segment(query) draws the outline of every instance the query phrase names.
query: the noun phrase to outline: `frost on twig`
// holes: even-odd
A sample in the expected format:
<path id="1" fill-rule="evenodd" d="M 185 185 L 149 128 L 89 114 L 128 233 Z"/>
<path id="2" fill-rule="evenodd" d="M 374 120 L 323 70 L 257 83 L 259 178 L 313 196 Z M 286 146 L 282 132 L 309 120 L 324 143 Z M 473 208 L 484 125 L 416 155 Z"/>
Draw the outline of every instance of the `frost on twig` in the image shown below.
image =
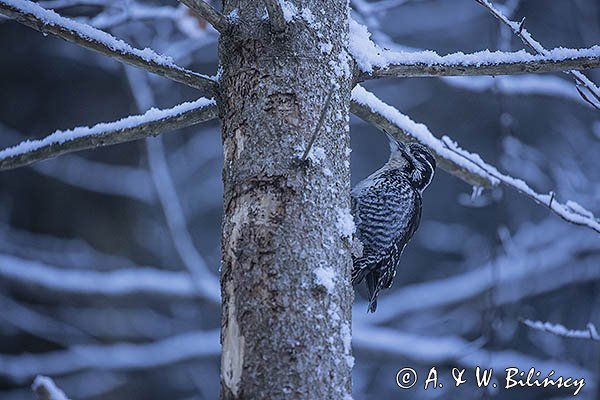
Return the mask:
<path id="1" fill-rule="evenodd" d="M 32 389 L 36 395 L 39 400 L 70 400 L 61 389 L 57 387 L 52 379 L 46 376 L 38 375 L 35 379 L 32 385 Z"/>
<path id="2" fill-rule="evenodd" d="M 5 15 L 21 23 L 45 34 L 50 33 L 81 46 L 101 53 L 122 62 L 168 78 L 211 94 L 215 91 L 216 82 L 209 77 L 183 68 L 176 65 L 171 58 L 160 55 L 149 49 L 137 49 L 105 32 L 90 26 L 61 16 L 51 10 L 46 9 L 28 0 L 0 0 L 0 13 Z"/>
<path id="3" fill-rule="evenodd" d="M 446 147 L 460 157 L 471 162 L 480 167 L 491 177 L 497 179 L 505 185 L 514 189 L 528 197 L 537 203 L 546 206 L 553 212 L 564 220 L 573 224 L 587 227 L 595 231 L 600 233 L 600 222 L 591 212 L 575 202 L 570 200 L 563 204 L 556 200 L 556 194 L 551 191 L 547 194 L 541 194 L 536 192 L 524 181 L 501 173 L 494 167 L 485 163 L 478 155 L 467 153 L 448 137 L 444 136 L 442 141 Z"/>
<path id="4" fill-rule="evenodd" d="M 465 54 L 461 52 L 442 56 L 433 51 L 401 52 L 382 49 L 370 40 L 370 34 L 365 27 L 351 19 L 350 26 L 350 50 L 359 70 L 357 77 L 359 81 L 370 79 L 390 77 L 422 77 L 445 76 L 486 75 L 500 75 L 530 73 L 554 72 L 575 69 L 587 69 L 600 67 L 600 46 L 596 46 L 586 49 L 578 49 L 558 48 L 535 55 L 530 54 L 523 50 L 516 52 L 506 52 L 486 50 L 470 54 Z"/>
<path id="5" fill-rule="evenodd" d="M 532 329 L 550 333 L 559 336 L 569 338 L 587 339 L 595 341 L 600 341 L 600 335 L 595 325 L 591 323 L 587 323 L 587 329 L 583 330 L 577 330 L 569 329 L 560 324 L 554 324 L 547 322 L 528 320 L 530 319 L 522 319 L 521 322 L 525 325 Z"/>
<path id="6" fill-rule="evenodd" d="M 552 51 L 547 50 L 537 41 L 533 37 L 524 27 L 524 19 L 520 22 L 510 21 L 490 0 L 474 0 L 478 3 L 489 10 L 492 14 L 496 18 L 511 29 L 515 35 L 519 37 L 523 43 L 537 54 L 542 56 L 546 56 L 550 55 Z M 565 72 L 573 76 L 576 82 L 578 91 L 584 99 L 597 109 L 600 108 L 600 89 L 587 77 L 577 70 L 582 68 L 564 68 Z M 581 90 L 582 86 L 586 91 Z"/>
<path id="7" fill-rule="evenodd" d="M 130 116 L 114 122 L 97 124 L 91 127 L 79 127 L 65 131 L 57 131 L 42 139 L 23 142 L 17 145 L 0 151 L 0 170 L 11 169 L 72 152 L 103 146 L 112 145 L 156 135 L 172 130 L 186 127 L 216 118 L 218 113 L 215 101 L 211 99 L 201 98 L 193 102 L 183 103 L 169 109 L 151 109 L 141 115 Z"/>
<path id="8" fill-rule="evenodd" d="M 571 223 L 588 227 L 600 233 L 600 223 L 593 214 L 573 201 L 569 201 L 565 204 L 558 202 L 553 193 L 544 195 L 536 192 L 523 181 L 501 173 L 494 167 L 484 162 L 479 155 L 465 151 L 449 138 L 445 136 L 440 140 L 433 135 L 425 125 L 416 123 L 393 107 L 384 103 L 371 93 L 357 85 L 352 92 L 351 112 L 403 141 L 418 141 L 429 147 L 432 151 L 441 168 L 475 186 L 494 186 L 501 183 L 518 191 L 538 203 L 547 207 L 563 219 Z"/>
<path id="9" fill-rule="evenodd" d="M 225 30 L 229 24 L 226 18 L 218 11 L 207 2 L 202 0 L 179 0 L 184 4 L 213 26 L 217 31 L 221 32 Z"/>

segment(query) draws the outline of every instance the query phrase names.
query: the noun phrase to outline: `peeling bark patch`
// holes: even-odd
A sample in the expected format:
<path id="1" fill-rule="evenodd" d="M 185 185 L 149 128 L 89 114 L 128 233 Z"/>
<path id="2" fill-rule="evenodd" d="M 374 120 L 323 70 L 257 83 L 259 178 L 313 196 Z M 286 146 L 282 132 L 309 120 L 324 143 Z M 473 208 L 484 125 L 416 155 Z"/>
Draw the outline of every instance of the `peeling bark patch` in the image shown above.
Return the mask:
<path id="1" fill-rule="evenodd" d="M 299 116 L 300 110 L 296 94 L 292 92 L 283 93 L 281 92 L 271 94 L 267 97 L 266 104 L 264 108 L 265 112 L 278 116 L 278 118 L 282 118 L 285 123 L 297 126 L 299 123 Z"/>
<path id="2" fill-rule="evenodd" d="M 228 309 L 227 324 L 225 331 L 223 344 L 222 367 L 223 382 L 234 396 L 238 397 L 243 368 L 244 350 L 244 336 L 241 335 L 237 319 L 235 303 L 235 294 L 233 288 L 233 284 L 229 282 L 226 288 L 228 296 L 227 309 Z"/>

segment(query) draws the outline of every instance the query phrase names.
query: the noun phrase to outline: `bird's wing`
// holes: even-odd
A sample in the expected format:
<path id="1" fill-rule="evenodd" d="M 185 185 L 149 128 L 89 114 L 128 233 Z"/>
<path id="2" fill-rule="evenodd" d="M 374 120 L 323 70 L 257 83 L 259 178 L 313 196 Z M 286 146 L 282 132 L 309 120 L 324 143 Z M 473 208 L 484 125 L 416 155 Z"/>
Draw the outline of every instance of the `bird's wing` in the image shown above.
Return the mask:
<path id="1" fill-rule="evenodd" d="M 353 210 L 358 229 L 357 236 L 361 241 L 364 247 L 363 256 L 355 260 L 355 267 L 353 271 L 353 280 L 355 284 L 361 281 L 365 274 L 375 267 L 390 262 L 394 263 L 390 270 L 395 271 L 396 264 L 404 247 L 415 231 L 420 221 L 421 207 L 421 195 L 409 185 L 402 182 L 392 182 L 383 178 L 374 181 L 371 186 L 358 192 L 353 192 Z M 387 286 L 394 277 L 390 273 L 384 280 Z"/>

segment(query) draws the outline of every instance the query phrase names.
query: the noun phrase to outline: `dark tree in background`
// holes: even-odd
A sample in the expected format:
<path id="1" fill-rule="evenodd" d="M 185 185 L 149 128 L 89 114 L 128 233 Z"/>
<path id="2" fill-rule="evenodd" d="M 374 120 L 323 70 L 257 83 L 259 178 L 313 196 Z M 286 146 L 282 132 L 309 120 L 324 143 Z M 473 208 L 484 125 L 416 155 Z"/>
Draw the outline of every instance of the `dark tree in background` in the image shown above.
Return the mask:
<path id="1" fill-rule="evenodd" d="M 591 0 L 569 2 L 460 0 L 456 1 L 379 0 L 329 1 L 225 1 L 219 6 L 197 0 L 182 0 L 183 4 L 108 0 L 0 0 L 0 48 L 3 53 L 0 142 L 6 148 L 31 137 L 47 138 L 0 151 L 0 169 L 24 168 L 0 172 L 0 398 L 31 399 L 29 386 L 37 375 L 49 375 L 72 399 L 193 398 L 306 398 L 469 397 L 527 398 L 572 397 L 572 390 L 540 389 L 487 391 L 470 384 L 420 393 L 419 386 L 403 392 L 396 384 L 397 371 L 407 365 L 423 374 L 435 364 L 443 380 L 451 382 L 451 368 L 532 368 L 587 380 L 578 398 L 598 398 L 600 293 L 598 289 L 600 178 L 596 157 L 600 136 L 600 91 L 593 81 L 595 71 L 578 72 L 600 66 L 600 6 Z M 349 277 L 353 224 L 349 212 L 350 152 L 353 148 L 352 183 L 362 179 L 384 162 L 388 152 L 379 128 L 406 142 L 417 141 L 429 146 L 441 169 L 424 198 L 423 224 L 405 254 L 394 288 L 382 295 L 376 315 L 366 315 L 366 301 L 359 289 L 352 320 L 353 293 Z M 38 397 L 60 399 L 50 379 L 38 378 L 34 387 Z M 59 127 L 91 126 L 47 134 Z M 45 33 L 45 37 L 11 19 Z"/>

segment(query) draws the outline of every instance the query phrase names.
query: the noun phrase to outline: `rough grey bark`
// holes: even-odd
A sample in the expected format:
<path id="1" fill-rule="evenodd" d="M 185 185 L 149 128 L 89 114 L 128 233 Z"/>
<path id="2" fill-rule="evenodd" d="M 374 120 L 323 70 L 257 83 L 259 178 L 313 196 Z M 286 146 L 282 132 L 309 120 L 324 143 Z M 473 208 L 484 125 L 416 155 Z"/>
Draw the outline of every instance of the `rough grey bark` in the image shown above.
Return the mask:
<path id="1" fill-rule="evenodd" d="M 351 262 L 348 239 L 340 225 L 349 209 L 349 110 L 352 66 L 345 48 L 348 32 L 348 13 L 346 0 L 312 0 L 302 2 L 302 6 L 311 11 L 314 20 L 299 11 L 283 32 L 275 33 L 265 18 L 264 3 L 254 0 L 224 1 L 224 15 L 237 8 L 239 22 L 221 34 L 220 47 L 222 69 L 220 107 L 225 160 L 223 169 L 225 214 L 223 223 L 221 280 L 222 296 L 222 364 L 221 383 L 223 399 L 341 399 L 351 392 L 351 369 L 350 328 L 353 293 L 350 283 Z M 324 124 L 306 162 L 299 160 L 314 130 L 333 82 L 337 84 Z"/>

